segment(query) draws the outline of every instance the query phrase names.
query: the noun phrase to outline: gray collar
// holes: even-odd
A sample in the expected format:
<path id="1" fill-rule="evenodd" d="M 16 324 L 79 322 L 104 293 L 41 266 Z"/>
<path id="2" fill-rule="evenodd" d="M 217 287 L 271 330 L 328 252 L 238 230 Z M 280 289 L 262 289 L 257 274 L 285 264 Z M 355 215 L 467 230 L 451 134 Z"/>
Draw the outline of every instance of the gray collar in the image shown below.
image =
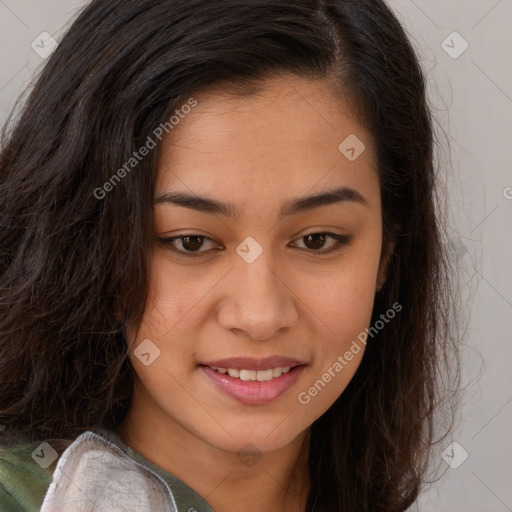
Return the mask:
<path id="1" fill-rule="evenodd" d="M 130 510 L 144 512 L 179 512 L 172 491 L 162 477 L 152 470 L 128 456 L 116 443 L 111 436 L 117 434 L 97 429 L 97 432 L 87 431 L 78 436 L 61 455 L 54 473 L 52 482 L 44 499 L 41 512 L 59 512 L 71 510 L 75 512 L 120 512 Z"/>

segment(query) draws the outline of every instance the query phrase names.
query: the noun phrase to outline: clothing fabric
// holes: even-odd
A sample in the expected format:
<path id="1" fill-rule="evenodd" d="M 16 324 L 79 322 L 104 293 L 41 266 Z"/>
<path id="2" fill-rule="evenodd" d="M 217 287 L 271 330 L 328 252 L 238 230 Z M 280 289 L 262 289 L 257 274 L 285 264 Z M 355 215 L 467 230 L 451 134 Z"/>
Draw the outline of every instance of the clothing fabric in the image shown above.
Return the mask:
<path id="1" fill-rule="evenodd" d="M 78 436 L 64 451 L 58 460 L 55 470 L 41 468 L 34 460 L 33 454 L 38 444 L 23 445 L 0 451 L 0 512 L 136 512 L 214 512 L 205 500 L 178 478 L 156 466 L 124 443 L 117 432 L 100 429 L 86 431 Z"/>

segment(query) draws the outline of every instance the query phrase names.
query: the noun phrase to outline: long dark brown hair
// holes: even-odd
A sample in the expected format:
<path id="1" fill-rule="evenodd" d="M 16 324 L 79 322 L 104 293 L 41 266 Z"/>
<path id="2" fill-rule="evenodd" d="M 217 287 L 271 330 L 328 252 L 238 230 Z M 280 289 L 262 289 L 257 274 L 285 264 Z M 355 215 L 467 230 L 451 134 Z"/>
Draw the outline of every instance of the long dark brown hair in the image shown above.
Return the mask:
<path id="1" fill-rule="evenodd" d="M 254 93 L 265 78 L 287 71 L 311 79 L 331 79 L 373 137 L 381 187 L 384 244 L 394 247 L 385 284 L 376 296 L 372 324 L 396 302 L 403 310 L 370 341 L 354 378 L 332 407 L 312 425 L 309 462 L 311 485 L 306 512 L 404 512 L 416 500 L 428 469 L 430 452 L 436 441 L 435 412 L 454 397 L 448 391 L 458 384 L 457 342 L 455 335 L 451 269 L 444 250 L 444 216 L 438 200 L 432 116 L 426 97 L 425 77 L 405 30 L 382 0 L 94 0 L 83 10 L 52 54 L 16 119 L 11 119 L 4 133 L 0 161 L 0 424 L 7 425 L 4 434 L 18 432 L 31 439 L 72 439 L 85 430 L 99 426 L 114 429 L 125 416 L 132 395 L 133 369 L 128 358 L 125 331 L 140 322 L 146 299 L 153 224 L 152 203 L 158 148 L 151 152 L 101 200 L 93 192 L 113 176 L 181 104 L 200 91 L 221 85 L 239 95 Z"/>

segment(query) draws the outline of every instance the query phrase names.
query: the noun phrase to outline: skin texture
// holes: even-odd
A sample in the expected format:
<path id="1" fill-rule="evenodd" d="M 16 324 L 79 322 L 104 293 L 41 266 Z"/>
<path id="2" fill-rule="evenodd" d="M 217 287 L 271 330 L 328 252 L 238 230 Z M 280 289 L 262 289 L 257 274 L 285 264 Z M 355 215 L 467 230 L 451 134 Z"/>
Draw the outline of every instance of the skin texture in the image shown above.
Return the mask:
<path id="1" fill-rule="evenodd" d="M 125 442 L 157 465 L 176 475 L 206 499 L 215 510 L 225 512 L 263 510 L 304 511 L 308 488 L 307 453 L 301 448 L 309 433 L 309 426 L 327 410 L 346 387 L 358 367 L 363 349 L 306 405 L 299 403 L 298 394 L 309 389 L 350 347 L 359 334 L 369 327 L 375 293 L 385 271 L 381 263 L 382 227 L 379 181 L 370 136 L 352 115 L 348 103 L 333 93 L 329 83 L 287 75 L 267 80 L 265 90 L 254 97 L 238 98 L 216 89 L 194 96 L 199 103 L 162 142 L 154 197 L 177 191 L 199 194 L 236 205 L 242 212 L 236 219 L 164 203 L 154 205 L 155 236 L 205 235 L 201 257 L 181 257 L 156 242 L 152 253 L 149 297 L 139 330 L 129 334 L 131 360 L 138 376 L 129 413 L 118 429 Z M 198 364 L 205 361 L 237 356 L 260 358 L 282 354 L 308 363 L 294 387 L 268 405 L 245 405 L 222 393 L 206 378 Z M 367 206 L 351 200 L 324 206 L 278 220 L 278 213 L 283 204 L 297 197 L 318 193 L 342 186 L 353 188 L 365 198 Z M 328 255 L 313 254 L 313 249 L 326 250 L 337 243 L 328 237 L 323 244 L 309 245 L 304 235 L 327 232 L 352 235 L 353 241 Z M 367 147 L 355 161 L 349 161 L 337 148 L 348 135 L 355 134 Z M 237 254 L 236 247 L 249 235 L 264 249 L 261 255 L 250 265 Z M 147 367 L 132 352 L 144 339 L 150 339 L 160 350 L 160 355 Z M 249 467 L 237 455 L 250 442 L 263 457 Z M 191 249 L 177 240 L 176 249 Z"/>

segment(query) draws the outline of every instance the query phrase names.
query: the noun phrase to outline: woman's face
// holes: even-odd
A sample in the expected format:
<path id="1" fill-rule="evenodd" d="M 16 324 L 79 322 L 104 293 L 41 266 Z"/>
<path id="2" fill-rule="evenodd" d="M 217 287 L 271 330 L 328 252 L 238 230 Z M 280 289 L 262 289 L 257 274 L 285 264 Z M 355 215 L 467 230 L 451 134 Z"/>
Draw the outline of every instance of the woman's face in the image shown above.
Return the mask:
<path id="1" fill-rule="evenodd" d="M 167 433 L 178 432 L 225 451 L 238 452 L 249 442 L 263 453 L 290 444 L 329 408 L 346 387 L 360 363 L 365 348 L 360 335 L 369 325 L 378 280 L 384 269 L 380 268 L 382 222 L 379 185 L 370 135 L 352 118 L 348 105 L 333 95 L 327 83 L 288 76 L 268 81 L 264 93 L 240 99 L 214 91 L 194 96 L 198 103 L 167 136 L 160 147 L 159 170 L 154 193 L 154 235 L 149 296 L 138 332 L 131 339 L 131 359 L 138 376 L 131 412 L 135 418 Z M 180 205 L 170 200 L 176 195 L 205 197 L 209 201 L 183 200 Z M 325 201 L 324 193 L 339 191 Z M 341 237 L 339 242 L 329 236 L 326 232 Z M 174 238 L 166 243 L 156 240 Z"/>

